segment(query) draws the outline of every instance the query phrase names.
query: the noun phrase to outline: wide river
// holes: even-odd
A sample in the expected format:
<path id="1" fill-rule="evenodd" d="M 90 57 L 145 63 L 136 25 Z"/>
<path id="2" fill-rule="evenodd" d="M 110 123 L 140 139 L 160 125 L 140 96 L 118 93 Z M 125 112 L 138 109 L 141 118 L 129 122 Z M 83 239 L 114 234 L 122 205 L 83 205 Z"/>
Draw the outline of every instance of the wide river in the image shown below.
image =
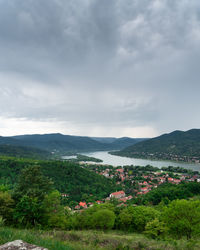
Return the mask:
<path id="1" fill-rule="evenodd" d="M 107 164 L 115 166 L 135 165 L 143 166 L 150 165 L 151 165 L 158 168 L 172 166 L 177 167 L 177 166 L 189 169 L 200 171 L 200 164 L 186 163 L 175 162 L 165 161 L 156 161 L 144 159 L 140 159 L 124 157 L 112 155 L 105 151 L 99 151 L 95 152 L 81 153 L 82 154 L 90 157 L 94 157 L 103 160 L 103 163 L 101 164 Z"/>

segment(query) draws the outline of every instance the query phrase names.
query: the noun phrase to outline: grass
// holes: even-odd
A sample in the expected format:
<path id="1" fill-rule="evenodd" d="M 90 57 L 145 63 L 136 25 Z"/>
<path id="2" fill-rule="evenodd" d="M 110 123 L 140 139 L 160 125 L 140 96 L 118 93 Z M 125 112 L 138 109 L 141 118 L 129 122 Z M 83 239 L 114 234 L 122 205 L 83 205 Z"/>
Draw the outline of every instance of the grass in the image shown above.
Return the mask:
<path id="1" fill-rule="evenodd" d="M 50 250 L 116 250 L 128 250 L 132 249 L 139 250 L 163 250 L 161 249 L 170 250 L 195 250 L 200 249 L 200 240 L 193 241 L 179 240 L 167 240 L 159 241 L 146 238 L 144 235 L 140 234 L 126 233 L 115 231 L 105 232 L 89 230 L 79 231 L 51 231 L 29 230 L 22 230 L 5 227 L 0 227 L 0 245 L 13 240 L 20 239 L 29 243 L 48 248 Z"/>
<path id="2" fill-rule="evenodd" d="M 72 250 L 75 248 L 71 247 L 65 243 L 58 240 L 52 238 L 40 231 L 30 230 L 21 230 L 4 227 L 0 227 L 0 245 L 2 245 L 6 243 L 7 242 L 13 241 L 18 239 L 22 240 L 28 243 L 47 248 L 50 250 Z"/>

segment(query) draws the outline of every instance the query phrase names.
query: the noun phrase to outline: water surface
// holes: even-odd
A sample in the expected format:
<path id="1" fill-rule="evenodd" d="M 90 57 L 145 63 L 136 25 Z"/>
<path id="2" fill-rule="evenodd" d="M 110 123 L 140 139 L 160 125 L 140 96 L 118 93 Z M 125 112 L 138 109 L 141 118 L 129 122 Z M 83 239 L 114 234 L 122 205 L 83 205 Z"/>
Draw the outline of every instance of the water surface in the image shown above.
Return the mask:
<path id="1" fill-rule="evenodd" d="M 95 152 L 81 153 L 82 154 L 90 157 L 94 157 L 102 160 L 104 161 L 100 164 L 107 164 L 115 166 L 135 165 L 143 166 L 150 165 L 151 165 L 158 168 L 172 166 L 176 167 L 178 166 L 183 168 L 195 170 L 200 171 L 200 164 L 187 163 L 177 162 L 154 160 L 140 159 L 124 157 L 114 155 L 110 155 L 108 152 L 104 151 L 99 151 Z"/>

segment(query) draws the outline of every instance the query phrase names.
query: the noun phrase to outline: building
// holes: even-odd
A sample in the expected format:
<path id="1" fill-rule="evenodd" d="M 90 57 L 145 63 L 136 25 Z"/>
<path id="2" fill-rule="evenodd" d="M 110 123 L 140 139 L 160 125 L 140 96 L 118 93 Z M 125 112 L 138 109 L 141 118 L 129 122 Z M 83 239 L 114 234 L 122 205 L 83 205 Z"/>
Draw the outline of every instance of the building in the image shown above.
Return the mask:
<path id="1" fill-rule="evenodd" d="M 110 198 L 114 198 L 118 199 L 126 197 L 125 196 L 125 192 L 123 191 L 117 191 L 119 192 L 115 192 L 110 194 Z"/>

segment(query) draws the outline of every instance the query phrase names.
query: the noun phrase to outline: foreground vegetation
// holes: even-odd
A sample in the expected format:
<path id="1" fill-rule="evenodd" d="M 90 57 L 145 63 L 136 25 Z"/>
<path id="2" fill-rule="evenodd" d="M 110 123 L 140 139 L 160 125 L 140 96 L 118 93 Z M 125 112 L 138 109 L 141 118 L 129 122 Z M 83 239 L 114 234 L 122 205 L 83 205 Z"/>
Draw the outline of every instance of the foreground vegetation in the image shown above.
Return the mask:
<path id="1" fill-rule="evenodd" d="M 181 200 L 177 199 L 175 194 L 174 200 L 166 199 L 166 195 L 156 207 L 149 204 L 138 206 L 134 204 L 119 206 L 118 200 L 112 199 L 105 203 L 98 205 L 96 204 L 79 212 L 71 211 L 68 207 L 64 207 L 61 203 L 61 196 L 58 191 L 54 189 L 53 183 L 48 177 L 44 176 L 39 166 L 30 166 L 23 169 L 16 184 L 13 189 L 9 189 L 9 187 L 4 185 L 0 185 L 0 220 L 2 225 L 16 226 L 19 227 L 48 229 L 53 228 L 69 230 L 81 230 L 85 229 L 100 230 L 121 230 L 125 232 L 142 233 L 153 239 L 163 239 L 167 237 L 178 238 L 176 239 L 185 238 L 190 239 L 199 235 L 200 231 L 200 199 Z M 199 183 L 188 183 L 193 185 L 188 189 L 195 189 L 199 193 Z"/>
<path id="2" fill-rule="evenodd" d="M 162 249 L 171 250 L 175 250 L 179 249 L 183 250 L 194 249 L 200 249 L 200 240 L 193 240 L 187 241 L 183 239 L 181 240 L 167 239 L 163 240 L 159 240 L 150 239 L 145 236 L 141 234 L 126 233 L 119 231 L 106 231 L 108 232 L 90 230 L 74 231 L 46 231 L 38 230 L 22 229 L 18 229 L 6 227 L 0 227 L 0 245 L 1 245 L 9 241 L 20 239 L 29 243 L 48 248 L 50 250 L 114 250 L 125 250 L 132 249 L 143 250 L 141 249 L 158 250 Z"/>
<path id="3" fill-rule="evenodd" d="M 112 181 L 98 175 L 75 164 L 56 161 L 40 161 L 20 160 L 9 158 L 1 159 L 0 175 L 2 184 L 0 186 L 0 244 L 19 238 L 30 243 L 43 246 L 52 249 L 150 249 L 199 249 L 200 219 L 200 201 L 199 197 L 200 189 L 200 183 L 196 182 L 182 183 L 177 185 L 166 183 L 151 191 L 145 195 L 139 196 L 126 204 L 121 204 L 116 198 L 111 198 L 104 203 L 99 205 L 95 204 L 86 209 L 82 209 L 78 211 L 70 209 L 63 200 L 62 195 L 56 187 L 64 186 L 71 187 L 71 191 L 70 195 L 77 191 L 81 186 L 86 194 L 90 193 L 90 186 L 86 189 L 88 181 L 91 181 L 91 188 L 98 188 L 97 192 L 105 194 L 114 185 Z M 77 183 L 77 178 L 81 183 Z M 56 179 L 57 183 L 53 183 Z"/>

